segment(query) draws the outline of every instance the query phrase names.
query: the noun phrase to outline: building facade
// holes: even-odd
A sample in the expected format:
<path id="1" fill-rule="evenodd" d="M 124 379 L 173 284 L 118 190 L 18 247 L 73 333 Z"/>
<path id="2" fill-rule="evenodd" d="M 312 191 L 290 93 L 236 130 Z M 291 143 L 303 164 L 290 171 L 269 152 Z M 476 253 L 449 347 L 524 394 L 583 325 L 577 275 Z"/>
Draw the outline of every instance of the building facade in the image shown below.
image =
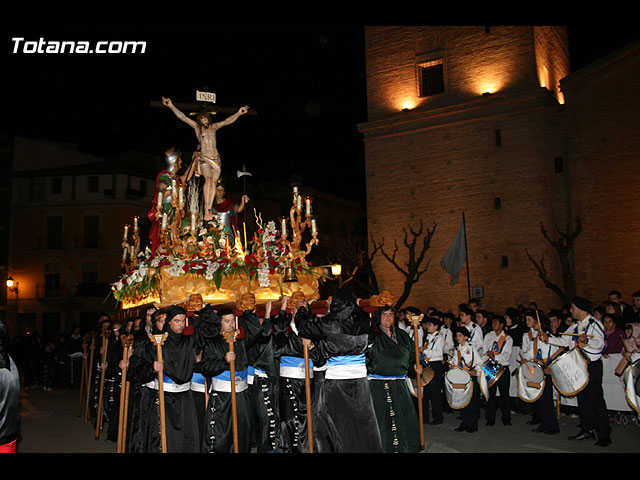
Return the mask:
<path id="1" fill-rule="evenodd" d="M 638 289 L 638 279 L 612 272 L 605 280 L 592 266 L 594 259 L 604 254 L 605 237 L 595 232 L 590 211 L 597 205 L 606 210 L 604 199 L 580 194 L 584 182 L 605 173 L 603 157 L 591 158 L 592 171 L 577 167 L 586 145 L 581 137 L 595 138 L 589 133 L 596 125 L 583 125 L 583 107 L 595 116 L 608 115 L 626 100 L 610 101 L 603 110 L 586 100 L 608 81 L 604 79 L 589 87 L 570 73 L 567 35 L 564 27 L 526 26 L 475 26 L 398 27 L 386 26 L 365 28 L 368 110 L 368 120 L 359 126 L 365 145 L 368 232 L 378 241 L 384 239 L 391 249 L 394 239 L 402 246 L 402 227 L 420 224 L 437 227 L 425 260 L 431 263 L 419 283 L 415 284 L 407 303 L 424 308 L 431 305 L 450 311 L 476 293 L 485 308 L 502 313 L 506 307 L 536 301 L 540 306 L 559 307 L 562 303 L 557 295 L 544 286 L 526 252 L 538 261 L 543 258 L 549 279 L 562 287 L 562 271 L 555 253 L 540 231 L 543 224 L 551 237 L 557 237 L 556 226 L 564 231 L 579 217 L 583 219 L 583 232 L 577 238 L 573 255 L 578 292 L 595 300 L 606 299 L 607 288 L 630 292 Z M 459 229 L 464 214 L 466 221 L 469 283 L 465 264 L 457 284 L 450 286 L 450 275 L 439 264 Z M 399 295 L 405 279 L 380 255 L 373 260 L 380 287 Z M 637 106 L 637 80 L 625 80 L 625 95 L 634 95 Z M 611 128 L 601 134 L 630 139 L 627 132 Z M 623 107 L 624 111 L 638 124 L 637 107 Z M 406 251 L 398 248 L 399 261 L 406 261 Z M 598 96 L 606 103 L 607 90 L 599 90 Z M 616 159 L 617 143 L 607 154 Z M 633 180 L 627 179 L 627 188 L 633 192 Z M 618 69 L 637 67 L 637 52 L 635 63 Z M 620 243 L 620 248 L 629 248 L 628 243 Z M 625 241 L 633 241 L 629 231 Z"/>
<path id="2" fill-rule="evenodd" d="M 70 330 L 73 325 L 80 325 L 85 329 L 95 326 L 99 312 L 113 313 L 116 305 L 110 295 L 110 286 L 121 274 L 120 260 L 123 225 L 132 223 L 135 216 L 140 217 L 143 226 L 153 197 L 155 173 L 159 166 L 154 158 L 137 153 L 110 160 L 83 154 L 65 146 L 16 138 L 11 200 L 10 255 L 7 275 L 13 278 L 15 287 L 7 292 L 6 315 L 8 326 L 13 335 L 20 335 L 30 331 L 37 331 L 46 335 Z"/>

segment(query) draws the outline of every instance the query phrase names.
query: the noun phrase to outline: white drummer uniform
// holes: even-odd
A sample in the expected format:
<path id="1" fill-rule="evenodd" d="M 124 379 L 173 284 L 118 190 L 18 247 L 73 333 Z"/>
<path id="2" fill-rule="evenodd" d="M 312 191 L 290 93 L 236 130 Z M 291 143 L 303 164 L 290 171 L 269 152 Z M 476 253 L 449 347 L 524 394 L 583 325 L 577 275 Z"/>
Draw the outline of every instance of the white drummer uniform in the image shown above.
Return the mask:
<path id="1" fill-rule="evenodd" d="M 467 339 L 467 343 L 469 343 L 474 346 L 475 346 L 478 351 L 483 348 L 483 343 L 484 337 L 483 333 L 482 328 L 474 322 L 469 323 L 471 324 L 465 326 L 470 333 L 470 337 Z"/>
<path id="2" fill-rule="evenodd" d="M 546 367 L 549 365 L 553 356 L 562 346 L 560 343 L 564 343 L 563 339 L 552 335 L 548 335 L 548 342 L 544 342 L 540 336 L 536 335 L 533 340 L 529 344 L 526 350 L 522 350 L 523 358 L 528 361 L 537 362 Z"/>
<path id="3" fill-rule="evenodd" d="M 452 362 L 457 366 L 467 371 L 476 370 L 478 378 L 482 372 L 482 357 L 477 348 L 467 341 L 464 345 L 458 345 Z"/>
<path id="4" fill-rule="evenodd" d="M 443 360 L 444 346 L 444 339 L 440 332 L 426 334 L 428 335 L 425 341 L 425 347 L 422 353 L 422 355 L 427 362 L 440 362 Z"/>
<path id="5" fill-rule="evenodd" d="M 443 349 L 444 353 L 450 355 L 448 356 L 453 356 L 455 349 L 455 345 L 453 339 L 453 334 L 450 328 L 443 325 L 439 330 L 439 334 L 443 337 Z"/>
<path id="6" fill-rule="evenodd" d="M 524 356 L 524 352 L 528 352 L 531 347 L 530 345 L 537 336 L 538 334 L 537 330 L 530 328 L 528 332 L 524 333 L 522 339 L 521 351 L 523 352 L 523 356 Z"/>
<path id="7" fill-rule="evenodd" d="M 576 322 L 564 333 L 569 333 L 593 335 L 593 338 L 587 338 L 587 346 L 580 349 L 588 360 L 593 362 L 601 359 L 602 354 L 606 347 L 606 334 L 603 326 L 601 322 L 591 315 L 587 315 L 582 321 Z M 549 342 L 558 347 L 566 347 L 573 348 L 578 340 L 577 336 L 568 335 L 563 338 L 549 337 Z"/>
<path id="8" fill-rule="evenodd" d="M 508 368 L 513 348 L 513 339 L 503 330 L 499 336 L 493 331 L 489 332 L 484 338 L 483 347 L 483 351 L 485 360 L 489 358 L 486 352 L 491 351 L 495 352 L 494 359 L 499 364 Z"/>

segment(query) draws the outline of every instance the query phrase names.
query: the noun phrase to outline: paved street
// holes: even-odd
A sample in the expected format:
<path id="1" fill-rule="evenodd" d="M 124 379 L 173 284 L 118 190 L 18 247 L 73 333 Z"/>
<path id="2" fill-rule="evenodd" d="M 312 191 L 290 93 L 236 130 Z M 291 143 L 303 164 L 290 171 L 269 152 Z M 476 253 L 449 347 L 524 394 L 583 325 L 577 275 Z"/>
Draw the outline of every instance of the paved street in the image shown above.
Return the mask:
<path id="1" fill-rule="evenodd" d="M 425 453 L 640 453 L 640 429 L 632 421 L 625 426 L 612 424 L 612 445 L 605 448 L 594 446 L 592 440 L 568 441 L 567 436 L 577 433 L 577 418 L 565 417 L 560 418 L 561 434 L 549 435 L 531 432 L 533 426 L 525 424 L 531 417 L 521 414 L 514 414 L 511 426 L 505 426 L 498 420 L 494 427 L 486 427 L 482 419 L 479 425 L 479 431 L 473 434 L 453 431 L 459 424 L 455 414 L 445 414 L 445 423 L 437 426 L 425 425 Z M 21 392 L 21 407 L 22 425 L 21 438 L 18 444 L 18 453 L 116 453 L 116 443 L 105 441 L 105 431 L 96 441 L 93 426 L 78 416 L 79 390 L 53 390 L 47 393 L 41 389 L 28 389 Z"/>

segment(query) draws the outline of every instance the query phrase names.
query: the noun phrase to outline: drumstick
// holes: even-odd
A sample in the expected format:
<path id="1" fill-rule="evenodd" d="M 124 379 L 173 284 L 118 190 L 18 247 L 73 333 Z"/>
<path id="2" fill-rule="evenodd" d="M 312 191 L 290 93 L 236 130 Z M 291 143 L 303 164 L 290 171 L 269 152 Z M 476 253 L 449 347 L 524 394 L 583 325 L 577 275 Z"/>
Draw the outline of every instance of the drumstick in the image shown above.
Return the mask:
<path id="1" fill-rule="evenodd" d="M 559 332 L 559 335 L 577 336 L 581 336 L 583 334 L 579 333 L 575 333 Z M 586 335 L 587 338 L 594 338 L 594 336 L 592 335 Z"/>

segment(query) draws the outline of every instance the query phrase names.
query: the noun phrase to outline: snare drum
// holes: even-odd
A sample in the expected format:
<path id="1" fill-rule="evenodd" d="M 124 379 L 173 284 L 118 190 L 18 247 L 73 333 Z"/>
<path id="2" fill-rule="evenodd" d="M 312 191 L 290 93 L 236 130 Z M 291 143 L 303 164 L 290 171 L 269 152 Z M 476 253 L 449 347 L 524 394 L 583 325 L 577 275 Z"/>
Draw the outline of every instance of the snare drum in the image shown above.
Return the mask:
<path id="1" fill-rule="evenodd" d="M 639 395 L 640 391 L 639 387 L 640 385 L 640 360 L 636 360 L 635 362 L 629 364 L 625 369 L 622 375 L 626 398 L 630 406 L 635 410 L 638 415 L 640 415 L 640 399 Z"/>
<path id="2" fill-rule="evenodd" d="M 470 374 L 465 370 L 458 368 L 452 368 L 446 373 L 444 381 L 446 398 L 452 409 L 461 409 L 467 406 L 471 399 L 474 385 Z"/>
<path id="3" fill-rule="evenodd" d="M 500 365 L 496 360 L 488 359 L 483 366 L 483 372 L 486 378 L 488 388 L 491 388 L 495 384 L 506 370 L 506 368 Z"/>
<path id="4" fill-rule="evenodd" d="M 536 362 L 527 361 L 518 367 L 517 379 L 518 383 L 518 388 L 517 390 L 518 398 L 528 403 L 532 403 L 538 400 L 541 396 L 545 387 L 545 376 L 543 368 Z"/>
<path id="5" fill-rule="evenodd" d="M 561 395 L 568 397 L 572 397 L 576 395 L 586 387 L 589 381 L 588 365 L 586 360 L 578 348 L 575 347 L 570 350 L 561 354 L 551 363 L 549 367 L 554 385 Z"/>

